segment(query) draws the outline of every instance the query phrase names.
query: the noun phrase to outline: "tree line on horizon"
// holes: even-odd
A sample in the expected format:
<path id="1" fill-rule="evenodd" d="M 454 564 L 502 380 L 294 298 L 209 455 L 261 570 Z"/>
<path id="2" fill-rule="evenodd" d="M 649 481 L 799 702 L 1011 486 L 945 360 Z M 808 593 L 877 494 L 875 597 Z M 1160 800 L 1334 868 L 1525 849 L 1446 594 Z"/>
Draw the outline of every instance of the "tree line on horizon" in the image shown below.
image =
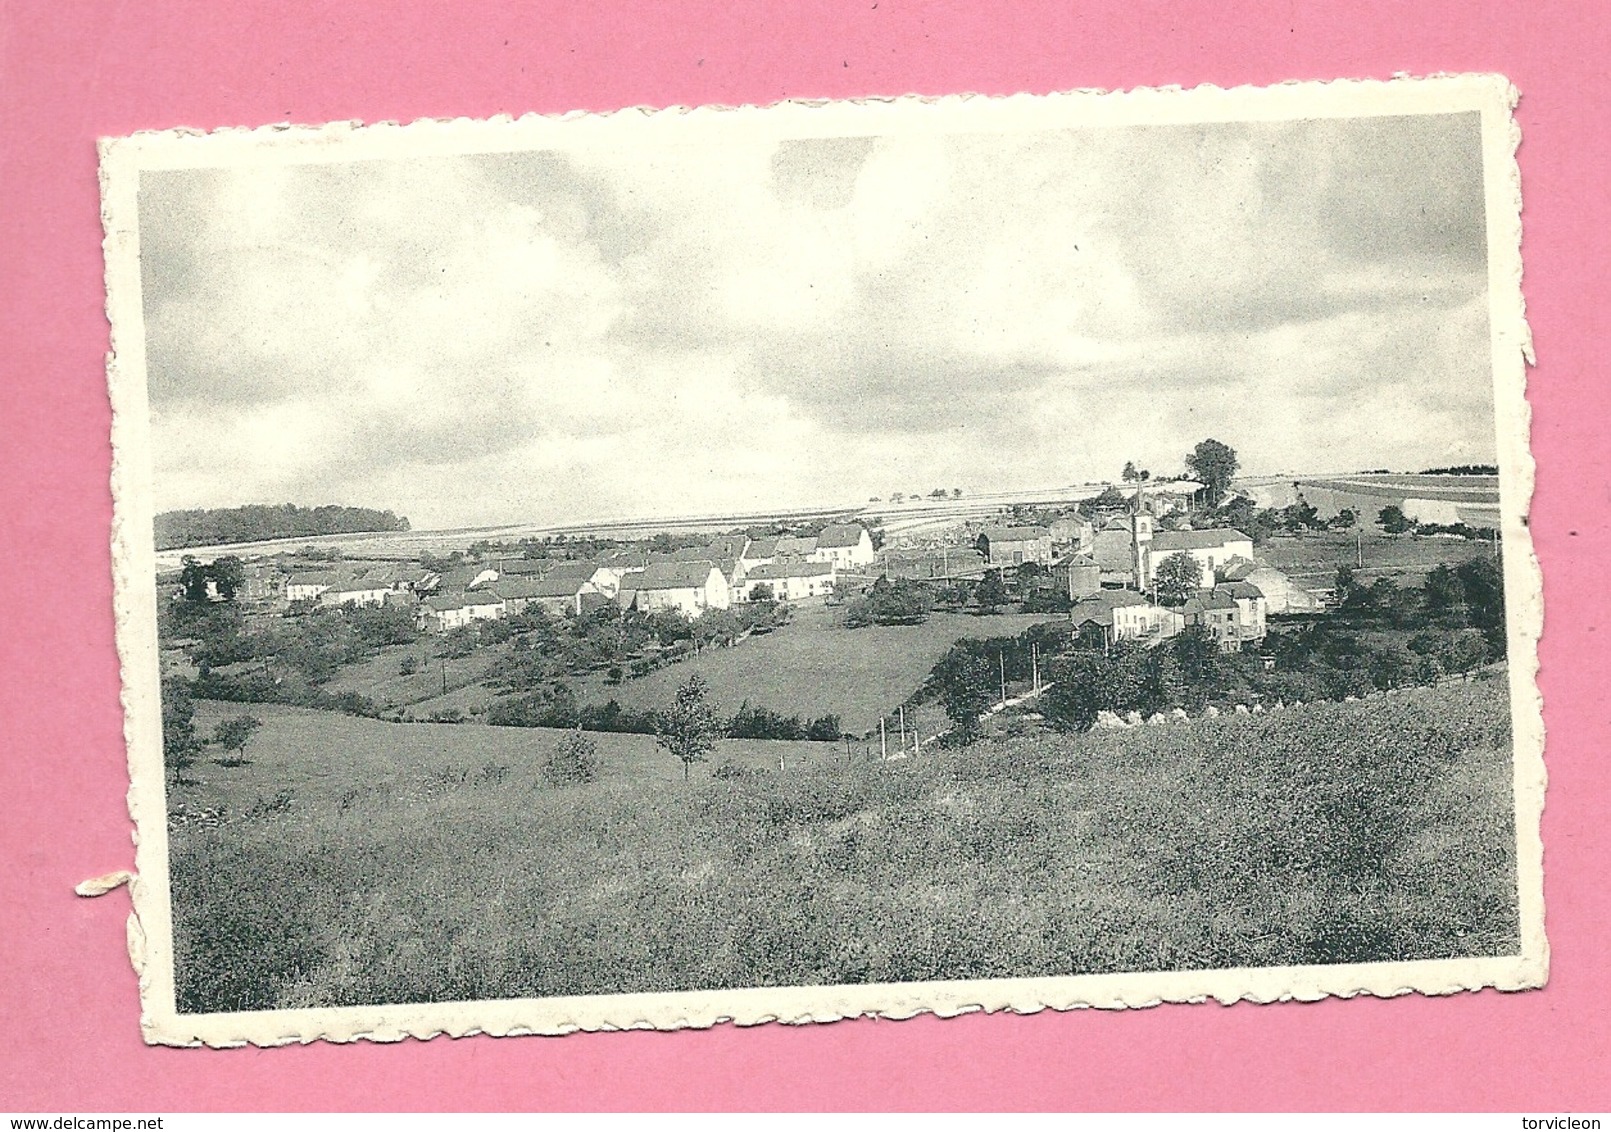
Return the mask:
<path id="1" fill-rule="evenodd" d="M 254 504 L 230 508 L 180 510 L 161 513 L 155 517 L 155 543 L 157 550 L 280 539 L 343 534 L 406 531 L 411 528 L 408 519 L 389 510 L 333 505 L 303 507 L 290 503 L 277 505 Z"/>

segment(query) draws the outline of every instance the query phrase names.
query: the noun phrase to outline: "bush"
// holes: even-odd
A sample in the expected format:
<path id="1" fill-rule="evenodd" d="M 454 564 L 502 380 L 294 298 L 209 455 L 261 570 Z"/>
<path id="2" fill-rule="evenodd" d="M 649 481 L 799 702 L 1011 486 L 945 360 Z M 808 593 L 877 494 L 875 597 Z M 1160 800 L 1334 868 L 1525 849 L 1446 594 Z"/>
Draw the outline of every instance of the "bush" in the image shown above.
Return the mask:
<path id="1" fill-rule="evenodd" d="M 881 576 L 865 595 L 848 603 L 845 616 L 846 628 L 857 628 L 869 625 L 898 625 L 917 624 L 926 620 L 934 605 L 932 590 L 924 583 L 909 579 L 890 580 Z"/>
<path id="2" fill-rule="evenodd" d="M 601 764 L 596 743 L 579 728 L 564 736 L 552 749 L 542 768 L 543 779 L 551 785 L 562 786 L 595 781 L 599 776 Z"/>

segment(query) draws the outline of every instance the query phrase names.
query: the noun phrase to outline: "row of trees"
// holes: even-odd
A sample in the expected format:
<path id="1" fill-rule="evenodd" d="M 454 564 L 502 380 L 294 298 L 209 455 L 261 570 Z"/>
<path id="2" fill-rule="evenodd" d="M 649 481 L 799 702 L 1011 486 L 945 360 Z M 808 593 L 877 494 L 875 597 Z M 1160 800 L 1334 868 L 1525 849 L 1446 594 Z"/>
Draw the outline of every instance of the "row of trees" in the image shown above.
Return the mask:
<path id="1" fill-rule="evenodd" d="M 251 505 L 222 509 L 197 509 L 166 512 L 155 516 L 155 541 L 158 550 L 186 547 L 353 533 L 404 531 L 409 529 L 409 520 L 390 511 L 330 505 L 307 508 L 291 504 L 277 505 Z"/>

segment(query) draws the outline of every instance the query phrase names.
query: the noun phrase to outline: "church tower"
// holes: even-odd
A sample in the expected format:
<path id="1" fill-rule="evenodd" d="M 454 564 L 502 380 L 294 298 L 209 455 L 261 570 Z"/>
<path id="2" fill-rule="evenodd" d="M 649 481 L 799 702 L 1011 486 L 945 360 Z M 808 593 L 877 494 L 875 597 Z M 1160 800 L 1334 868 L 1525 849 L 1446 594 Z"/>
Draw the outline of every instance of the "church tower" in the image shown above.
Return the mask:
<path id="1" fill-rule="evenodd" d="M 1151 566 L 1150 559 L 1150 549 L 1153 536 L 1153 517 L 1143 512 L 1138 512 L 1132 516 L 1136 586 L 1144 590 L 1150 581 Z"/>

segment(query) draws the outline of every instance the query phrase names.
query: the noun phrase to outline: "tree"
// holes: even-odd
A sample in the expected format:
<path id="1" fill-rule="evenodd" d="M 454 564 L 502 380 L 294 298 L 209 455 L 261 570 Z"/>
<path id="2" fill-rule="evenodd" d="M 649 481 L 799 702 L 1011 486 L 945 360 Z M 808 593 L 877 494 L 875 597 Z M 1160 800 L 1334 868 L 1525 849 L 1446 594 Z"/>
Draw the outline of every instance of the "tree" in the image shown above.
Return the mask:
<path id="1" fill-rule="evenodd" d="M 1158 564 L 1154 573 L 1154 583 L 1159 599 L 1167 604 L 1178 605 L 1183 604 L 1192 597 L 1201 584 L 1202 567 L 1188 552 L 1180 551 L 1165 558 Z"/>
<path id="2" fill-rule="evenodd" d="M 195 733 L 193 718 L 194 707 L 187 682 L 182 677 L 172 676 L 163 680 L 161 695 L 164 757 L 168 769 L 176 773 L 188 767 L 194 762 L 200 743 Z"/>
<path id="3" fill-rule="evenodd" d="M 951 490 L 951 494 L 954 499 L 960 499 L 963 495 L 963 489 L 959 487 L 955 487 Z"/>
<path id="4" fill-rule="evenodd" d="M 658 745 L 669 752 L 682 763 L 686 781 L 693 763 L 706 761 L 723 730 L 721 722 L 708 700 L 709 687 L 697 673 L 678 689 L 671 708 L 656 717 L 656 740 Z"/>
<path id="5" fill-rule="evenodd" d="M 211 564 L 208 573 L 219 596 L 225 601 L 234 601 L 238 593 L 245 585 L 245 571 L 241 560 L 235 556 L 221 556 Z"/>
<path id="6" fill-rule="evenodd" d="M 774 601 L 774 592 L 770 583 L 762 582 L 752 586 L 749 591 L 749 601 L 758 603 Z"/>
<path id="7" fill-rule="evenodd" d="M 1200 625 L 1192 625 L 1176 635 L 1170 643 L 1170 653 L 1183 686 L 1181 699 L 1191 706 L 1197 706 L 1222 689 L 1225 673 L 1219 643 L 1208 629 Z"/>
<path id="8" fill-rule="evenodd" d="M 1331 520 L 1331 526 L 1336 529 L 1350 529 L 1354 527 L 1357 520 L 1356 514 L 1352 509 L 1344 508 Z"/>
<path id="9" fill-rule="evenodd" d="M 1007 601 L 1007 592 L 999 568 L 986 571 L 975 588 L 974 596 L 981 613 L 990 614 L 995 613 L 999 607 Z"/>
<path id="10" fill-rule="evenodd" d="M 1464 602 L 1464 588 L 1454 570 L 1446 564 L 1439 564 L 1429 571 L 1424 581 L 1422 591 L 1424 604 L 1428 613 L 1435 615 L 1447 614 Z"/>
<path id="11" fill-rule="evenodd" d="M 1380 510 L 1377 519 L 1377 523 L 1382 526 L 1385 532 L 1390 535 L 1398 535 L 1410 530 L 1413 524 L 1397 505 L 1388 505 Z"/>
<path id="12" fill-rule="evenodd" d="M 579 726 L 567 733 L 551 751 L 542 769 L 543 778 L 551 785 L 562 786 L 590 782 L 598 778 L 600 763 L 596 744 Z"/>
<path id="13" fill-rule="evenodd" d="M 1356 579 L 1353 568 L 1346 564 L 1339 564 L 1336 571 L 1333 590 L 1334 600 L 1338 607 L 1347 608 L 1357 603 L 1358 595 L 1363 589 Z"/>
<path id="14" fill-rule="evenodd" d="M 1050 664 L 1048 674 L 1053 685 L 1040 700 L 1040 709 L 1044 717 L 1057 728 L 1068 731 L 1086 731 L 1093 725 L 1100 711 L 1110 709 L 1111 664 L 1099 653 L 1083 651 Z"/>
<path id="15" fill-rule="evenodd" d="M 194 603 L 204 603 L 209 600 L 208 581 L 208 569 L 192 555 L 185 555 L 182 560 L 182 567 L 180 581 L 185 600 Z"/>
<path id="16" fill-rule="evenodd" d="M 969 641 L 951 649 L 933 671 L 941 703 L 956 735 L 963 742 L 971 741 L 978 734 L 981 716 L 995 700 L 998 683 L 998 668 L 976 648 L 977 642 Z"/>
<path id="17" fill-rule="evenodd" d="M 1135 465 L 1132 461 L 1127 461 L 1124 466 L 1121 475 L 1122 480 L 1127 483 L 1136 482 L 1139 478 L 1139 473 Z"/>
<path id="18" fill-rule="evenodd" d="M 1236 453 L 1232 448 L 1216 440 L 1206 439 L 1197 444 L 1193 451 L 1185 457 L 1185 466 L 1195 479 L 1203 483 L 1207 494 L 1207 504 L 1215 507 L 1223 497 L 1234 477 L 1239 465 Z"/>
<path id="19" fill-rule="evenodd" d="M 865 595 L 851 602 L 847 608 L 845 622 L 848 629 L 872 625 L 919 624 L 926 620 L 933 606 L 933 593 L 925 583 L 911 579 L 897 579 L 892 581 L 886 577 L 880 577 Z"/>
<path id="20" fill-rule="evenodd" d="M 1506 654 L 1505 605 L 1502 569 L 1500 561 L 1494 558 L 1480 557 L 1462 562 L 1455 571 L 1463 590 L 1469 620 L 1473 627 L 1483 630 L 1491 654 L 1501 658 Z"/>
<path id="21" fill-rule="evenodd" d="M 213 740 L 227 752 L 234 752 L 233 757 L 238 760 L 244 757 L 244 748 L 253 736 L 262 726 L 262 721 L 250 715 L 243 714 L 222 720 L 216 725 Z"/>
<path id="22" fill-rule="evenodd" d="M 1126 496 L 1116 488 L 1108 485 L 1099 495 L 1080 501 L 1075 508 L 1082 517 L 1089 519 L 1102 512 L 1122 511 L 1128 508 L 1129 502 Z"/>

